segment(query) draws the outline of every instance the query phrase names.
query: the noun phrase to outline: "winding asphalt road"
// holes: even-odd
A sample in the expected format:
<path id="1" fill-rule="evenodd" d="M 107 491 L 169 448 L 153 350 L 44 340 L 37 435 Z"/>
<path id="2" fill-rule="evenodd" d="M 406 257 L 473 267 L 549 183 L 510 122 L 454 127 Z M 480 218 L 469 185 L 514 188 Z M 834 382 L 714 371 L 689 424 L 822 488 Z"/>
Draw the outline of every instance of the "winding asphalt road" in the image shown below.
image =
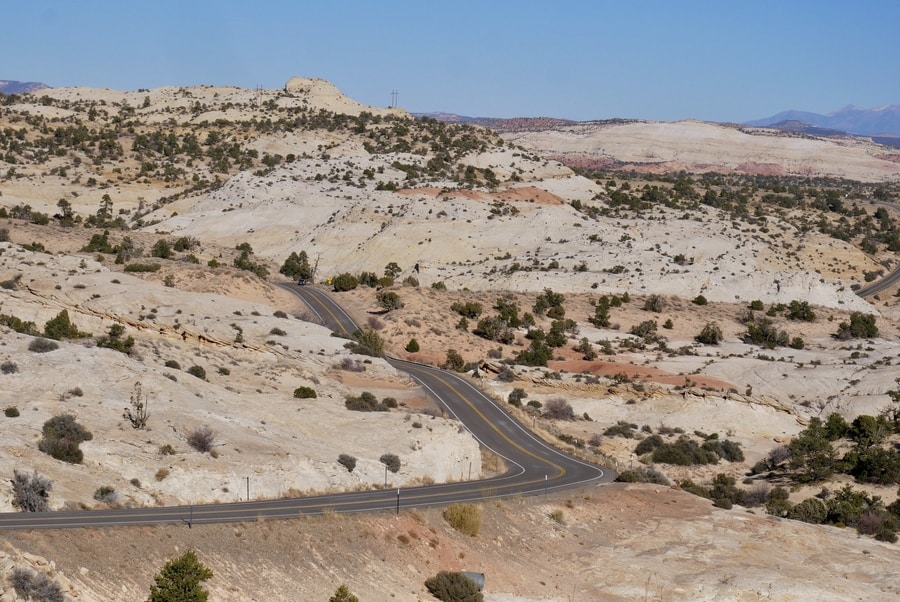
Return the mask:
<path id="1" fill-rule="evenodd" d="M 576 459 L 544 443 L 461 376 L 424 365 L 388 358 L 394 367 L 409 374 L 452 415 L 485 447 L 504 460 L 507 469 L 505 473 L 489 479 L 415 487 L 261 501 L 185 506 L 41 513 L 0 513 L 0 529 L 44 529 L 172 523 L 195 524 L 286 518 L 334 512 L 366 512 L 438 505 L 516 495 L 538 495 L 568 488 L 597 485 L 613 481 L 615 472 Z M 282 287 L 295 294 L 306 303 L 319 321 L 337 333 L 350 334 L 358 328 L 355 322 L 327 293 L 311 285 L 301 286 L 286 284 Z"/>

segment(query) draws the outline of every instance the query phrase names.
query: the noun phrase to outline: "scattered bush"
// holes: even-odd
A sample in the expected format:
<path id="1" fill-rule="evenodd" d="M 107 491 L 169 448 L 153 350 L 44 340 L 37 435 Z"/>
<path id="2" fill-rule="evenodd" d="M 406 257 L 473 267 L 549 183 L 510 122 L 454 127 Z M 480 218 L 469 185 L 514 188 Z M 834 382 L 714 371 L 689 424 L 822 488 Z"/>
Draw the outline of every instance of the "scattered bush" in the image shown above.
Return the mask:
<path id="1" fill-rule="evenodd" d="M 446 369 L 458 372 L 463 370 L 465 366 L 465 361 L 459 353 L 459 352 L 454 349 L 448 349 L 444 368 Z"/>
<path id="2" fill-rule="evenodd" d="M 304 399 L 312 399 L 317 398 L 317 394 L 315 390 L 310 387 L 302 386 L 295 389 L 293 393 L 293 398 Z"/>
<path id="3" fill-rule="evenodd" d="M 415 353 L 420 350 L 420 346 L 416 339 L 412 338 L 406 346 L 405 350 L 410 353 Z"/>
<path id="4" fill-rule="evenodd" d="M 570 421 L 575 420 L 574 412 L 569 402 L 562 398 L 552 398 L 544 405 L 543 417 L 558 420 L 565 420 Z"/>
<path id="5" fill-rule="evenodd" d="M 59 584 L 51 579 L 47 575 L 33 571 L 27 568 L 15 567 L 9 577 L 9 581 L 19 598 L 23 600 L 31 600 L 37 602 L 64 602 L 65 596 Z"/>
<path id="6" fill-rule="evenodd" d="M 270 330 L 269 334 L 275 336 L 286 336 L 286 331 L 276 327 L 275 327 Z"/>
<path id="7" fill-rule="evenodd" d="M 697 305 L 703 306 L 708 304 L 708 302 L 706 298 L 702 295 L 699 295 L 693 299 L 692 302 L 693 303 Z"/>
<path id="8" fill-rule="evenodd" d="M 663 298 L 659 295 L 653 294 L 646 299 L 644 304 L 642 308 L 645 311 L 650 311 L 656 313 L 660 313 L 664 308 L 665 302 Z"/>
<path id="9" fill-rule="evenodd" d="M 348 470 L 348 472 L 352 473 L 356 466 L 357 460 L 354 456 L 347 454 L 340 454 L 337 461 Z"/>
<path id="10" fill-rule="evenodd" d="M 381 290 L 376 295 L 376 300 L 381 308 L 386 311 L 390 311 L 402 308 L 404 305 L 398 294 L 396 292 L 385 290 Z"/>
<path id="11" fill-rule="evenodd" d="M 169 468 L 160 468 L 155 474 L 155 478 L 158 482 L 163 480 L 169 476 L 170 472 Z"/>
<path id="12" fill-rule="evenodd" d="M 159 271 L 161 265 L 157 263 L 130 263 L 125 266 L 124 271 L 131 273 L 151 273 Z"/>
<path id="13" fill-rule="evenodd" d="M 151 587 L 148 602 L 171 602 L 175 601 L 194 602 L 205 602 L 208 598 L 208 593 L 200 583 L 213 577 L 213 572 L 199 560 L 193 550 L 189 550 L 181 556 L 166 563 L 164 567 L 154 578 L 154 583 Z"/>
<path id="14" fill-rule="evenodd" d="M 466 575 L 460 572 L 441 571 L 436 575 L 426 580 L 425 585 L 429 592 L 436 598 L 442 602 L 483 602 L 484 598 L 476 583 Z"/>
<path id="15" fill-rule="evenodd" d="M 13 418 L 20 416 L 20 412 L 16 406 L 9 406 L 4 409 L 4 414 L 6 417 Z"/>
<path id="16" fill-rule="evenodd" d="M 332 281 L 333 290 L 336 292 L 340 292 L 353 290 L 359 286 L 359 281 L 357 277 L 349 273 L 343 273 L 334 277 Z"/>
<path id="17" fill-rule="evenodd" d="M 18 372 L 18 367 L 16 363 L 10 360 L 6 360 L 0 364 L 0 373 L 6 375 L 13 374 Z"/>
<path id="18" fill-rule="evenodd" d="M 12 504 L 23 512 L 44 512 L 49 511 L 49 493 L 52 488 L 52 484 L 50 480 L 35 471 L 31 474 L 14 470 L 14 477 L 11 482 L 13 490 Z"/>
<path id="19" fill-rule="evenodd" d="M 393 398 L 385 398 L 382 402 L 378 402 L 377 398 L 371 393 L 367 391 L 358 396 L 349 396 L 345 398 L 345 406 L 348 410 L 366 412 L 378 411 L 383 412 L 389 411 L 392 405 L 396 407 L 396 400 L 393 404 L 388 400 Z"/>
<path id="20" fill-rule="evenodd" d="M 665 475 L 653 467 L 641 467 L 631 470 L 625 470 L 617 476 L 616 481 L 621 482 L 628 482 L 649 483 L 669 486 L 671 483 Z"/>
<path id="21" fill-rule="evenodd" d="M 187 441 L 190 446 L 196 450 L 202 453 L 210 452 L 214 448 L 216 435 L 214 431 L 204 424 L 190 431 L 187 435 Z"/>
<path id="22" fill-rule="evenodd" d="M 842 340 L 846 340 L 852 338 L 873 338 L 878 336 L 878 329 L 876 323 L 876 316 L 869 314 L 864 314 L 860 312 L 852 312 L 850 318 L 850 323 L 844 322 L 840 323 L 835 337 Z"/>
<path id="23" fill-rule="evenodd" d="M 159 447 L 159 455 L 175 455 L 175 450 L 171 444 L 165 444 Z"/>
<path id="24" fill-rule="evenodd" d="M 360 602 L 358 597 L 351 593 L 346 585 L 342 584 L 339 587 L 331 597 L 328 602 Z"/>
<path id="25" fill-rule="evenodd" d="M 711 345 L 718 345 L 723 339 L 723 333 L 717 322 L 708 322 L 701 331 L 695 338 L 696 341 L 702 344 Z"/>
<path id="26" fill-rule="evenodd" d="M 358 330 L 353 333 L 354 340 L 344 345 L 353 353 L 375 357 L 381 357 L 384 353 L 384 342 L 376 331 L 370 326 L 365 326 L 362 330 Z"/>
<path id="27" fill-rule="evenodd" d="M 604 430 L 603 435 L 608 436 L 616 436 L 630 439 L 634 437 L 634 431 L 638 428 L 638 424 L 629 423 L 625 421 L 619 421 L 616 425 L 611 426 Z"/>
<path id="28" fill-rule="evenodd" d="M 179 370 L 181 369 L 180 363 L 175 360 L 167 360 L 164 365 L 168 368 Z"/>
<path id="29" fill-rule="evenodd" d="M 522 400 L 526 398 L 527 394 L 523 388 L 515 388 L 508 394 L 508 403 L 517 407 L 522 407 Z"/>
<path id="30" fill-rule="evenodd" d="M 115 503 L 117 499 L 117 492 L 112 486 L 105 485 L 98 488 L 93 495 L 93 499 L 100 502 L 111 504 Z"/>
<path id="31" fill-rule="evenodd" d="M 457 503 L 449 506 L 444 510 L 443 515 L 446 522 L 454 529 L 466 535 L 473 537 L 477 536 L 481 526 L 482 520 L 482 512 L 480 507 L 469 503 Z"/>
<path id="32" fill-rule="evenodd" d="M 206 373 L 204 367 L 197 365 L 195 365 L 190 367 L 187 371 L 190 374 L 201 380 L 206 380 Z"/>
<path id="33" fill-rule="evenodd" d="M 399 457 L 395 454 L 391 453 L 385 453 L 379 458 L 380 462 L 384 464 L 390 472 L 395 473 L 399 472 L 401 465 L 401 461 Z"/>
<path id="34" fill-rule="evenodd" d="M 33 352 L 38 353 L 46 353 L 58 349 L 59 344 L 52 340 L 39 337 L 32 340 L 29 344 L 28 349 Z"/>
<path id="35" fill-rule="evenodd" d="M 81 425 L 77 423 L 74 416 L 70 414 L 62 414 L 53 417 L 45 422 L 42 429 L 42 438 L 38 444 L 39 450 L 58 460 L 70 463 L 81 463 L 83 459 L 83 453 L 79 446 L 81 442 L 92 440 L 93 435 Z"/>

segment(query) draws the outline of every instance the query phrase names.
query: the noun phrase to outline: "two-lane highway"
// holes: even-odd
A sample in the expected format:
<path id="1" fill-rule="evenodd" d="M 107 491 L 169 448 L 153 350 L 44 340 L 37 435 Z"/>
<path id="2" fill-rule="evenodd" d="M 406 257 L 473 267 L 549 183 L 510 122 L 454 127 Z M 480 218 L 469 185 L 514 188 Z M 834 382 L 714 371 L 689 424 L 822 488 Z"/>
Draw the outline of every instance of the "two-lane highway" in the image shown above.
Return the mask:
<path id="1" fill-rule="evenodd" d="M 187 506 L 36 513 L 0 513 L 0 529 L 41 529 L 171 523 L 195 524 L 252 520 L 259 518 L 287 518 L 332 512 L 362 512 L 439 505 L 521 494 L 528 495 L 581 486 L 590 486 L 613 481 L 615 473 L 572 457 L 541 441 L 497 404 L 461 376 L 424 365 L 388 358 L 393 366 L 409 374 L 452 415 L 458 419 L 483 446 L 504 459 L 508 471 L 499 476 L 482 480 L 426 486 L 262 501 Z M 299 296 L 322 323 L 339 333 L 350 334 L 358 328 L 355 322 L 327 293 L 312 286 L 286 285 L 284 287 Z"/>

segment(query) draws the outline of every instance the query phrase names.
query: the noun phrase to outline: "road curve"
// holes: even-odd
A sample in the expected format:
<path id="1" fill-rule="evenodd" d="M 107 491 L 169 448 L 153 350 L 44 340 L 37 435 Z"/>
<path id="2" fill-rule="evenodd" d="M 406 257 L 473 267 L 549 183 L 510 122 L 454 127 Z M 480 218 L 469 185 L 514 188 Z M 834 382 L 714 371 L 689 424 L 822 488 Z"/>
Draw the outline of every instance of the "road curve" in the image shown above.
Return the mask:
<path id="1" fill-rule="evenodd" d="M 33 529 L 99 527 L 168 523 L 197 524 L 288 518 L 332 512 L 368 512 L 476 501 L 504 496 L 546 494 L 557 490 L 610 482 L 617 476 L 613 471 L 590 464 L 568 455 L 543 442 L 464 378 L 429 366 L 388 358 L 390 365 L 409 374 L 452 415 L 456 417 L 483 446 L 503 458 L 507 469 L 505 473 L 489 479 L 414 487 L 259 501 L 184 506 L 36 513 L 0 513 L 0 529 Z M 358 329 L 356 323 L 327 293 L 314 287 L 284 284 L 283 288 L 292 292 L 305 302 L 318 320 L 336 332 L 348 334 Z"/>

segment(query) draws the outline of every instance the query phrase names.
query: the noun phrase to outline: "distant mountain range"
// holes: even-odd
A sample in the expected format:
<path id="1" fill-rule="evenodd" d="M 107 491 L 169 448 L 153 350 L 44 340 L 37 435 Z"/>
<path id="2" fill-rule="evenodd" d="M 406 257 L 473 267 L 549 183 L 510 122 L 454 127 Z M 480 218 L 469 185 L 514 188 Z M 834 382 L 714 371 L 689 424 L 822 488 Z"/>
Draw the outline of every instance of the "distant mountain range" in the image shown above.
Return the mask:
<path id="1" fill-rule="evenodd" d="M 0 80 L 0 94 L 17 94 L 30 93 L 51 87 L 39 82 L 25 82 L 4 80 Z"/>
<path id="2" fill-rule="evenodd" d="M 746 122 L 745 125 L 776 127 L 797 130 L 800 123 L 827 131 L 807 131 L 807 133 L 816 133 L 820 135 L 834 135 L 829 130 L 842 132 L 855 135 L 879 137 L 900 137 L 900 105 L 890 105 L 874 109 L 861 109 L 851 106 L 826 115 L 816 113 L 792 110 L 782 112 L 767 118 Z"/>

